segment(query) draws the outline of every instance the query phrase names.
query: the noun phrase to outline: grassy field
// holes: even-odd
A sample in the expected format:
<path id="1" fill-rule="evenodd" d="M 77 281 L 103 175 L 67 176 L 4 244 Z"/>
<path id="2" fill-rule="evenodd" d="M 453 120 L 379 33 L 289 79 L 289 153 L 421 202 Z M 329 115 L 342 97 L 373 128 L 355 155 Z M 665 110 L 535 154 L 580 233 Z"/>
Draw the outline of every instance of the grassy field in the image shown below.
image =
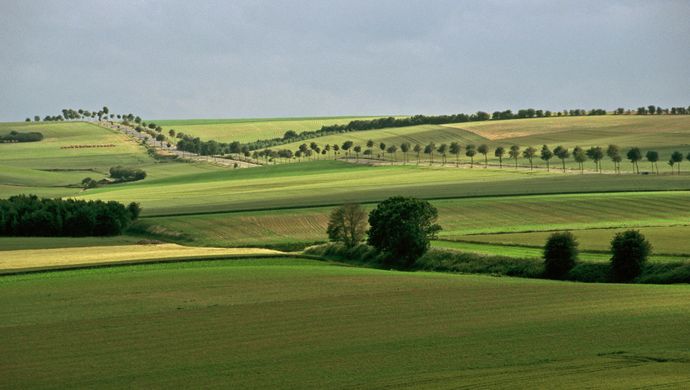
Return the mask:
<path id="1" fill-rule="evenodd" d="M 293 118 L 266 118 L 244 119 L 229 119 L 155 120 L 156 124 L 169 128 L 173 128 L 177 131 L 206 140 L 215 140 L 221 142 L 227 142 L 238 141 L 243 143 L 255 141 L 261 139 L 268 139 L 282 137 L 287 130 L 292 130 L 297 132 L 318 130 L 323 126 L 328 126 L 336 124 L 346 124 L 354 120 L 365 120 L 379 118 L 375 117 L 315 117 Z"/>
<path id="2" fill-rule="evenodd" d="M 427 273 L 407 273 L 335 266 L 310 260 L 270 259 L 146 265 L 5 277 L 0 278 L 0 363 L 2 388 L 129 387 L 337 388 L 341 387 L 462 388 L 578 388 L 687 387 L 690 382 L 690 365 L 685 328 L 690 319 L 690 290 L 683 286 L 589 284 Z"/>
<path id="3" fill-rule="evenodd" d="M 336 161 L 316 161 L 303 164 L 289 164 L 249 169 L 212 171 L 204 173 L 183 174 L 158 180 L 148 180 L 120 186 L 111 186 L 87 191 L 79 198 L 117 200 L 122 202 L 141 201 L 145 215 L 156 215 L 264 209 L 328 205 L 350 201 L 361 202 L 376 202 L 390 196 L 402 194 L 428 199 L 504 195 L 583 192 L 671 190 L 690 190 L 690 181 L 684 176 L 596 175 L 564 175 L 541 172 L 517 172 L 495 169 L 464 169 L 418 166 L 394 166 L 372 167 Z"/>
<path id="4" fill-rule="evenodd" d="M 0 272 L 12 272 L 20 270 L 28 270 L 75 267 L 82 266 L 138 262 L 174 260 L 187 260 L 224 257 L 272 255 L 276 255 L 281 253 L 273 250 L 254 248 L 223 248 L 201 247 L 188 247 L 175 244 L 135 245 L 122 245 L 36 249 L 7 250 L 1 252 L 0 265 Z"/>
<path id="5" fill-rule="evenodd" d="M 658 226 L 642 232 L 650 232 L 650 239 L 659 253 L 690 253 L 681 237 L 686 230 L 678 227 L 662 227 L 687 223 L 690 219 L 690 191 L 669 192 L 577 194 L 530 196 L 514 196 L 437 200 L 431 202 L 439 211 L 439 222 L 443 227 L 440 237 L 445 239 L 516 243 L 522 242 L 541 246 L 549 233 L 534 233 L 533 239 L 522 241 L 522 236 L 532 237 L 530 232 L 518 235 L 516 240 L 510 240 L 513 235 L 505 233 L 598 228 L 591 233 L 601 243 L 607 243 L 616 231 L 623 227 Z M 228 246 L 285 245 L 291 243 L 310 243 L 328 240 L 325 232 L 331 207 L 306 208 L 144 218 L 140 224 L 141 228 L 162 238 L 185 241 L 197 245 Z M 578 230 L 576 234 L 582 243 L 584 249 L 594 250 L 607 249 L 593 242 Z M 617 228 L 609 231 L 601 228 Z"/>

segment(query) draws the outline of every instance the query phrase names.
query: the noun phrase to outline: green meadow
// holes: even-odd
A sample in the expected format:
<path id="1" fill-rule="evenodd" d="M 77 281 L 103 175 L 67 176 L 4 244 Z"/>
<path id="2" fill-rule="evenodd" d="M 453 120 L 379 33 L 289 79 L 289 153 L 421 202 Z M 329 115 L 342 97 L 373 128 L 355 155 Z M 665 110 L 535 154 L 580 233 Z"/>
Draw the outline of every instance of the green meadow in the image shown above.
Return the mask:
<path id="1" fill-rule="evenodd" d="M 685 286 L 623 285 L 575 283 L 417 272 L 411 273 L 347 267 L 311 260 L 287 259 L 241 260 L 145 265 L 3 277 L 0 281 L 0 329 L 2 384 L 7 387 L 26 388 L 100 387 L 115 388 L 175 387 L 292 388 L 392 387 L 399 388 L 509 388 L 538 387 L 577 388 L 686 387 L 690 381 L 690 356 L 686 347 L 685 327 L 690 320 L 690 290 Z"/>

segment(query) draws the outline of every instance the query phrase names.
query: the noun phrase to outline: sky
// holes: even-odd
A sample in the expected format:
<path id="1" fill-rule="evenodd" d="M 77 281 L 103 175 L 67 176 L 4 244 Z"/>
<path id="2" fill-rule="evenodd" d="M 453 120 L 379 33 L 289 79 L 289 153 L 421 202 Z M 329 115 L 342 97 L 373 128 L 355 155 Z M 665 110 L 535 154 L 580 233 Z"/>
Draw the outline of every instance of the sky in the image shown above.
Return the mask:
<path id="1" fill-rule="evenodd" d="M 58 114 L 62 108 L 97 108 L 107 104 L 113 113 L 134 113 L 146 118 L 227 118 L 407 114 L 444 114 L 534 107 L 553 110 L 599 107 L 609 109 L 653 104 L 665 107 L 690 105 L 690 1 L 648 1 L 622 0 L 600 1 L 514 0 L 451 1 L 437 0 L 201 1 L 0 0 L 0 121 L 22 120 L 33 115 Z"/>

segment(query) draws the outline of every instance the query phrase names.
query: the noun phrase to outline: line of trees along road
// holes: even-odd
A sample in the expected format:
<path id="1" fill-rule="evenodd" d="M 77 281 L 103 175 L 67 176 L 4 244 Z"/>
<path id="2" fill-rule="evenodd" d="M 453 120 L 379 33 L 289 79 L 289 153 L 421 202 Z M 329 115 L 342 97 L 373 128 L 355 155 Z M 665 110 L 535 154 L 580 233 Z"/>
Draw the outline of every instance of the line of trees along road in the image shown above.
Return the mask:
<path id="1" fill-rule="evenodd" d="M 404 142 L 399 145 L 388 145 L 382 142 L 378 144 L 380 152 L 374 150 L 375 141 L 367 140 L 365 148 L 349 140 L 341 144 L 332 144 L 320 145 L 314 142 L 301 144 L 295 152 L 285 149 L 276 150 L 266 149 L 247 154 L 258 160 L 262 159 L 266 162 L 281 162 L 300 161 L 304 159 L 315 160 L 326 158 L 336 159 L 342 157 L 360 159 L 360 153 L 364 158 L 388 161 L 398 161 L 398 156 L 405 165 L 408 161 L 408 152 L 413 151 L 417 164 L 422 164 L 422 156 L 426 157 L 429 164 L 439 163 L 443 165 L 447 165 L 449 155 L 453 157 L 454 164 L 459 167 L 463 155 L 469 158 L 469 165 L 472 169 L 476 165 L 474 157 L 481 154 L 483 162 L 478 163 L 486 168 L 489 164 L 488 157 L 492 152 L 491 148 L 485 144 L 476 145 L 472 144 L 462 145 L 458 142 L 444 143 L 437 145 L 432 142 L 425 145 Z M 552 151 L 548 145 L 543 145 L 540 150 L 530 146 L 523 149 L 517 145 L 512 145 L 507 149 L 502 146 L 494 147 L 493 154 L 499 161 L 499 167 L 503 169 L 503 160 L 506 156 L 514 161 L 514 165 L 517 170 L 520 159 L 528 163 L 530 169 L 534 170 L 534 160 L 538 158 L 545 162 L 547 171 L 551 171 L 551 160 L 560 160 L 562 172 L 567 171 L 566 163 L 571 159 L 578 164 L 579 172 L 584 173 L 586 162 L 591 161 L 594 171 L 603 173 L 602 162 L 607 158 L 612 162 L 616 173 L 621 173 L 621 164 L 626 158 L 631 164 L 633 172 L 640 173 L 639 163 L 646 159 L 650 164 L 651 172 L 660 174 L 658 164 L 660 157 L 659 151 L 649 150 L 643 155 L 641 148 L 633 147 L 623 151 L 619 146 L 611 144 L 605 148 L 594 146 L 586 149 L 576 146 L 571 150 L 562 146 L 556 146 Z M 671 172 L 680 174 L 681 163 L 685 160 L 690 161 L 690 153 L 684 156 L 680 151 L 673 151 L 667 164 L 671 167 Z M 398 150 L 402 151 L 402 156 L 397 155 Z"/>

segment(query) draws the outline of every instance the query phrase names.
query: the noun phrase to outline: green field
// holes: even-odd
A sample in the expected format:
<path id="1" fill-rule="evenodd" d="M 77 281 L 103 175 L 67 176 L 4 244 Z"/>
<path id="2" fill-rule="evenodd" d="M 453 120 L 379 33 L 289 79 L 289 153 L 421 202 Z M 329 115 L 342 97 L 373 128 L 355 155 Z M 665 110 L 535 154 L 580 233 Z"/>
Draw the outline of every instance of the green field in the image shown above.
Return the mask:
<path id="1" fill-rule="evenodd" d="M 28 388 L 98 387 L 119 388 L 171 387 L 294 388 L 389 387 L 398 388 L 578 388 L 687 387 L 690 382 L 690 357 L 685 329 L 690 319 L 690 290 L 683 286 L 589 284 L 429 273 L 408 273 L 336 266 L 310 260 L 272 259 L 268 260 L 239 260 L 135 266 L 6 277 L 0 278 L 0 363 L 3 387 Z"/>
<path id="2" fill-rule="evenodd" d="M 206 140 L 215 140 L 221 142 L 227 142 L 238 141 L 244 143 L 264 139 L 269 139 L 282 137 L 288 129 L 298 132 L 319 130 L 323 126 L 328 126 L 338 124 L 346 124 L 354 120 L 363 120 L 374 119 L 379 117 L 354 117 L 315 117 L 293 118 L 225 119 L 159 120 L 155 120 L 155 123 L 166 128 L 172 128 L 179 132 Z"/>

